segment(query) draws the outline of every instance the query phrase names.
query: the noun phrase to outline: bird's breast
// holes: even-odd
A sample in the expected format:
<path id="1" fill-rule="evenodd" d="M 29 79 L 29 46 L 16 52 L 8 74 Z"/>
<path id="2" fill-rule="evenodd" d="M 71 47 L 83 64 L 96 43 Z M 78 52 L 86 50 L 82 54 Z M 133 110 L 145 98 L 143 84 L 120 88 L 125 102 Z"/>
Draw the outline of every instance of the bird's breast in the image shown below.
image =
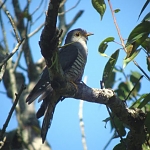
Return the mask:
<path id="1" fill-rule="evenodd" d="M 87 55 L 83 56 L 84 55 L 80 52 L 82 51 L 78 51 L 78 55 L 76 59 L 70 69 L 66 72 L 65 72 L 67 79 L 67 80 L 75 82 L 77 81 L 80 82 L 82 78 L 84 71 L 85 65 L 87 60 L 86 56 L 87 58 Z"/>

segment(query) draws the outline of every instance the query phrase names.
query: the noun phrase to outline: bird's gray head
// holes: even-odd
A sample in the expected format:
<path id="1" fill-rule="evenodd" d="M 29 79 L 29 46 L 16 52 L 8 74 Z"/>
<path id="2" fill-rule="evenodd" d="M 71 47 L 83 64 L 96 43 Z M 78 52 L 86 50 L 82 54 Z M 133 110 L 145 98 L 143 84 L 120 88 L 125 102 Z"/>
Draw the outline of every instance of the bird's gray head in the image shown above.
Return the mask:
<path id="1" fill-rule="evenodd" d="M 87 43 L 88 37 L 89 36 L 94 34 L 92 33 L 86 32 L 86 31 L 80 28 L 72 30 L 67 34 L 67 36 L 65 41 L 66 45 L 68 43 L 74 42 Z"/>

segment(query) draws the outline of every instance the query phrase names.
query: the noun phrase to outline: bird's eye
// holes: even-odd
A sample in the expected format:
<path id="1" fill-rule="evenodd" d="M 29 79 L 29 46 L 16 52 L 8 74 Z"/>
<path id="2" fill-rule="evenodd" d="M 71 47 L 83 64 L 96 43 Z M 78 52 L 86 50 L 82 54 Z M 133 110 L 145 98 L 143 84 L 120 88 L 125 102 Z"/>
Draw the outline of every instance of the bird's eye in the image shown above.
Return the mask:
<path id="1" fill-rule="evenodd" d="M 81 33 L 78 33 L 74 34 L 78 37 L 80 34 Z"/>

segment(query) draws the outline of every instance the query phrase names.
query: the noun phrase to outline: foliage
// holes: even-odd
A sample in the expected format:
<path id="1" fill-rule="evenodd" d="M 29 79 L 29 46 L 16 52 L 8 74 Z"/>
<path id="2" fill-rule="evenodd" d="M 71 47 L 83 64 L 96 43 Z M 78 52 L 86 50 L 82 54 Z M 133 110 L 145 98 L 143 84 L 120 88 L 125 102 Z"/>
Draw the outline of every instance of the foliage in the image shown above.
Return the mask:
<path id="1" fill-rule="evenodd" d="M 150 94 L 146 93 L 140 94 L 140 89 L 144 86 L 140 81 L 140 80 L 143 76 L 143 75 L 148 79 L 147 82 L 149 82 L 150 80 L 149 75 L 146 74 L 146 71 L 150 71 L 150 36 L 149 38 L 150 32 L 150 13 L 148 13 L 143 19 L 143 21 L 134 28 L 129 35 L 125 44 L 124 41 L 120 33 L 117 29 L 118 35 L 121 39 L 121 44 L 122 48 L 126 54 L 126 56 L 123 61 L 122 59 L 123 68 L 121 67 L 116 66 L 116 62 L 118 61 L 119 53 L 118 54 L 120 48 L 119 48 L 114 52 L 113 52 L 112 56 L 108 56 L 105 52 L 108 47 L 109 42 L 117 43 L 119 42 L 115 42 L 115 38 L 113 37 L 106 37 L 100 44 L 98 50 L 102 57 L 108 57 L 109 59 L 106 65 L 105 66 L 103 73 L 103 79 L 102 79 L 105 84 L 105 87 L 111 87 L 111 88 L 117 84 L 117 87 L 115 91 L 118 96 L 127 104 L 128 104 L 130 108 L 134 108 L 134 109 L 138 108 L 145 112 L 147 115 L 146 119 L 144 123 L 144 124 L 147 129 L 147 138 L 143 143 L 143 149 L 148 149 L 149 145 L 147 141 L 149 141 L 150 133 L 150 99 Z M 128 137 L 127 136 L 126 129 L 129 129 L 128 128 L 123 122 L 119 120 L 112 114 L 112 116 L 106 119 L 105 118 L 105 122 L 110 121 L 111 123 L 112 131 L 114 131 L 115 130 L 113 139 L 114 138 L 121 138 L 121 142 L 117 145 L 114 148 L 114 150 L 126 149 L 125 142 L 126 142 Z M 145 72 L 134 60 L 138 54 L 139 55 L 141 50 L 145 51 L 146 55 L 147 55 L 146 60 L 147 58 L 147 69 Z M 134 62 L 135 66 L 137 66 L 138 67 L 140 72 L 135 71 L 131 71 L 131 73 L 127 75 L 125 73 L 125 66 L 131 62 Z M 139 18 L 149 3 L 149 0 L 147 0 L 139 14 Z M 125 78 L 118 81 L 116 81 L 116 74 L 120 74 L 121 73 L 124 77 Z M 97 7 L 93 6 L 100 14 L 101 16 L 101 11 L 99 11 L 100 7 L 99 8 L 96 0 L 95 5 L 97 4 Z M 121 10 L 117 9 L 112 11 L 113 18 L 114 20 L 115 16 L 114 12 L 117 13 Z M 108 1 L 109 5 L 111 10 L 112 6 L 109 0 Z M 118 29 L 119 28 L 117 23 L 115 19 L 115 25 Z M 122 137 L 123 137 L 125 136 L 124 140 L 122 142 Z M 116 133 L 117 131 L 117 135 L 116 137 Z"/>

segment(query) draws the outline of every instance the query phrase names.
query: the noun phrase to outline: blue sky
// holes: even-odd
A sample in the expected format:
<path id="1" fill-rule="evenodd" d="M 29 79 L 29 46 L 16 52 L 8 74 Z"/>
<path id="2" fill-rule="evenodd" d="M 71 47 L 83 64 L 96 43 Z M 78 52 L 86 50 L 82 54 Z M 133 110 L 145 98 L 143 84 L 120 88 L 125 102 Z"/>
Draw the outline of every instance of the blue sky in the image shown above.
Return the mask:
<path id="1" fill-rule="evenodd" d="M 100 88 L 99 82 L 101 80 L 104 67 L 108 59 L 101 56 L 98 52 L 98 47 L 101 41 L 108 37 L 113 36 L 117 42 L 120 42 L 117 33 L 116 29 L 114 25 L 111 13 L 107 3 L 107 8 L 102 21 L 100 20 L 100 16 L 97 12 L 92 6 L 91 1 L 82 0 L 76 8 L 66 14 L 67 23 L 71 21 L 73 16 L 80 10 L 84 10 L 84 14 L 79 19 L 72 27 L 71 29 L 82 28 L 95 34 L 89 38 L 88 45 L 89 52 L 88 53 L 88 61 L 85 70 L 84 76 L 87 76 L 87 85 L 91 87 Z M 58 104 L 55 111 L 51 127 L 47 135 L 47 138 L 52 147 L 53 150 L 82 150 L 81 135 L 79 124 L 78 109 L 79 111 L 79 100 L 72 99 L 68 98 Z M 85 131 L 86 139 L 88 150 L 102 150 L 112 135 L 109 123 L 107 125 L 105 129 L 105 123 L 101 120 L 103 120 L 109 116 L 105 106 L 86 102 L 84 102 L 83 111 L 83 118 L 85 127 Z M 150 6 L 148 6 L 142 15 L 139 21 L 137 21 L 140 11 L 145 2 L 146 1 L 124 1 L 116 0 L 111 2 L 114 9 L 120 9 L 121 11 L 115 15 L 123 38 L 126 39 L 132 30 L 148 12 L 150 10 Z M 1 128 L 5 120 L 11 106 L 11 100 L 9 100 L 1 93 L 1 102 L 2 106 L 0 112 L 0 119 L 1 117 L 0 128 Z M 39 49 L 38 42 L 40 38 L 41 30 L 37 35 L 31 38 L 30 42 L 35 62 L 41 58 L 40 47 Z M 144 52 L 141 51 L 138 57 L 135 59 L 145 71 L 149 74 L 146 68 L 146 61 Z M 116 50 L 121 47 L 114 43 L 110 43 L 106 52 L 109 56 Z M 13 129 L 17 126 L 15 114 L 14 114 L 8 126 L 7 131 L 9 131 Z M 145 87 L 149 86 L 149 82 L 143 77 L 142 82 L 143 85 L 140 93 L 149 92 L 149 89 Z M 124 70 L 127 75 L 131 70 L 135 71 L 139 71 L 136 66 L 131 62 Z M 126 55 L 122 49 L 117 65 L 122 67 L 122 61 Z M 106 150 L 110 150 L 118 143 L 120 139 L 114 139 Z M 71 0 L 67 1 L 66 10 L 73 6 L 76 2 L 72 2 Z M 44 22 L 44 14 L 40 21 L 32 27 L 32 31 L 37 27 L 38 27 L 40 23 Z M 32 8 L 34 9 L 38 6 L 37 2 L 32 2 Z M 2 82 L 0 85 L 0 91 L 5 91 Z M 36 108 L 37 110 L 41 104 L 36 104 Z M 24 64 L 24 61 L 22 57 L 22 64 Z M 123 76 L 118 75 L 117 78 L 121 77 Z M 5 22 L 8 22 L 7 17 Z M 10 49 L 14 46 L 11 45 Z M 39 120 L 42 121 L 42 119 Z"/>

